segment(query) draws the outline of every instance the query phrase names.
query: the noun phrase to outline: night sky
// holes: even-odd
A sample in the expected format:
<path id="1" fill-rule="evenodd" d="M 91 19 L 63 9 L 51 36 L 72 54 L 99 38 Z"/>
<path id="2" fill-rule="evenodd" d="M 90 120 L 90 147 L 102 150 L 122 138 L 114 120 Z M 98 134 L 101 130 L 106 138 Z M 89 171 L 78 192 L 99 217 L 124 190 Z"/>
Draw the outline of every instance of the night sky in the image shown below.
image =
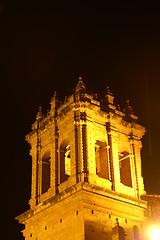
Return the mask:
<path id="1" fill-rule="evenodd" d="M 139 123 L 146 127 L 147 131 L 143 141 L 142 157 L 143 173 L 146 191 L 151 194 L 160 194 L 160 143 L 159 139 L 160 131 L 160 16 L 160 10 L 157 6 L 135 4 L 135 1 L 69 1 L 23 1 L 0 1 L 0 82 L 1 136 L 1 198 L 2 202 L 1 206 L 3 214 L 1 218 L 5 226 L 0 230 L 5 235 L 5 239 L 23 239 L 20 232 L 22 228 L 14 218 L 29 208 L 28 201 L 30 197 L 31 169 L 31 159 L 29 155 L 29 146 L 25 141 L 25 135 L 31 131 L 31 125 L 35 119 L 40 104 L 45 114 L 49 108 L 49 102 L 55 90 L 62 101 L 65 95 L 70 95 L 77 84 L 78 76 L 82 77 L 89 92 L 97 93 L 99 98 L 103 98 L 107 85 L 115 97 L 115 104 L 119 104 L 123 110 L 126 100 L 129 99 L 134 112 L 139 118 Z"/>

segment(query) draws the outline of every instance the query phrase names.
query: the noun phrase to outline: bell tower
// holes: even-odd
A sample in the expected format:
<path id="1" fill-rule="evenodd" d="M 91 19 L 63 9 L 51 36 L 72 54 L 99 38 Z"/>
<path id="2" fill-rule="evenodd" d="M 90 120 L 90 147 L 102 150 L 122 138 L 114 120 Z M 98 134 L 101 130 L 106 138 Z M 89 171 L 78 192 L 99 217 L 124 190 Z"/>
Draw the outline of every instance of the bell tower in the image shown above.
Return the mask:
<path id="1" fill-rule="evenodd" d="M 26 140 L 31 146 L 30 154 L 32 158 L 32 172 L 30 209 L 26 212 L 17 217 L 18 221 L 26 226 L 22 233 L 26 240 L 46 240 L 50 239 L 61 240 L 95 240 L 99 239 L 104 240 L 120 240 L 124 239 L 131 240 L 137 240 L 144 239 L 145 223 L 144 212 L 146 208 L 146 201 L 142 200 L 141 195 L 145 194 L 141 166 L 141 152 L 142 144 L 141 140 L 145 132 L 145 128 L 138 124 L 138 118 L 134 114 L 129 102 L 127 101 L 125 110 L 121 111 L 120 107 L 115 106 L 113 95 L 107 87 L 105 98 L 101 101 L 98 100 L 97 95 L 89 95 L 87 92 L 81 76 L 73 94 L 65 99 L 63 103 L 58 100 L 55 92 L 50 104 L 51 106 L 46 116 L 44 116 L 40 107 L 36 117 L 36 121 L 32 125 L 32 131 L 26 136 Z"/>

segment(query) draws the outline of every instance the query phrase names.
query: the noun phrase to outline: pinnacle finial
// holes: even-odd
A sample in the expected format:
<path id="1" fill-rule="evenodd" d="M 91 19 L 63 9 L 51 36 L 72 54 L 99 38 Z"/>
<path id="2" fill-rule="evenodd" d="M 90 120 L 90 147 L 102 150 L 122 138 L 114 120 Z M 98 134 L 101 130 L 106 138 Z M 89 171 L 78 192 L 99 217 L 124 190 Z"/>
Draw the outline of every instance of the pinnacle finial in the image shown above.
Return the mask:
<path id="1" fill-rule="evenodd" d="M 82 77 L 80 76 L 78 78 L 80 83 L 81 80 L 82 82 Z"/>
<path id="2" fill-rule="evenodd" d="M 36 120 L 40 120 L 42 117 L 43 116 L 42 112 L 42 108 L 43 107 L 39 106 L 39 110 L 36 117 Z"/>
<path id="3" fill-rule="evenodd" d="M 118 218 L 116 218 L 115 221 L 116 221 L 116 225 L 119 226 Z"/>
<path id="4" fill-rule="evenodd" d="M 107 88 L 106 92 L 107 94 L 110 93 L 110 90 L 108 85 Z"/>
<path id="5" fill-rule="evenodd" d="M 57 94 L 55 90 L 53 96 L 51 99 L 50 103 L 52 106 L 54 101 L 55 102 Z"/>
<path id="6" fill-rule="evenodd" d="M 108 95 L 113 95 L 110 90 L 109 86 L 107 86 L 106 93 L 106 95 L 110 94 Z"/>
<path id="7" fill-rule="evenodd" d="M 133 114 L 133 110 L 130 104 L 130 101 L 128 99 L 126 102 L 126 113 L 129 115 Z"/>
<path id="8" fill-rule="evenodd" d="M 85 86 L 81 76 L 78 77 L 78 82 L 76 88 L 76 93 L 80 93 L 81 91 L 81 93 L 85 92 Z"/>
<path id="9" fill-rule="evenodd" d="M 109 87 L 108 85 L 106 91 L 105 100 L 106 102 L 113 105 L 114 103 L 113 104 L 114 98 L 114 97 L 109 88 Z"/>
<path id="10" fill-rule="evenodd" d="M 54 97 L 55 99 L 57 94 L 55 90 L 54 93 L 53 97 Z"/>

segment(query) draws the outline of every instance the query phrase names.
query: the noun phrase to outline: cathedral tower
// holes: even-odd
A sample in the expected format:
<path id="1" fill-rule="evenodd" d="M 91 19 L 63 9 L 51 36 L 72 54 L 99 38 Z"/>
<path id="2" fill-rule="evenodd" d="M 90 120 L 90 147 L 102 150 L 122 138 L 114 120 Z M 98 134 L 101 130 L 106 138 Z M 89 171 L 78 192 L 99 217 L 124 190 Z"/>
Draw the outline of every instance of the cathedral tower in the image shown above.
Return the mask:
<path id="1" fill-rule="evenodd" d="M 32 131 L 25 137 L 31 147 L 30 154 L 32 158 L 32 172 L 30 208 L 29 210 L 17 217 L 18 221 L 26 226 L 22 233 L 26 240 L 54 240 L 98 240 L 119 240 L 117 239 L 137 240 L 144 239 L 144 227 L 145 221 L 144 212 L 146 208 L 146 201 L 140 199 L 141 195 L 145 193 L 141 168 L 141 151 L 142 145 L 141 140 L 145 132 L 145 128 L 138 124 L 138 119 L 134 114 L 128 101 L 124 112 L 114 105 L 114 97 L 108 87 L 103 101 L 99 101 L 96 95 L 91 95 L 87 94 L 83 81 L 80 77 L 74 93 L 70 97 L 66 98 L 63 104 L 56 98 L 56 92 L 50 102 L 51 105 L 50 110 L 44 118 L 41 107 L 37 113 L 36 120 L 32 126 Z"/>

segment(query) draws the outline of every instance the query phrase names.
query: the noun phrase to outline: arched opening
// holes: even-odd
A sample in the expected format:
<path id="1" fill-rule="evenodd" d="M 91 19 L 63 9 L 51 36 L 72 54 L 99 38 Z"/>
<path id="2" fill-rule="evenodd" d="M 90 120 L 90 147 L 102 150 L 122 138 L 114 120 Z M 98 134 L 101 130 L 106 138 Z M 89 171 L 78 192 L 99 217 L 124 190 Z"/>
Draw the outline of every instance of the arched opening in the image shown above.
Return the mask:
<path id="1" fill-rule="evenodd" d="M 108 161 L 107 146 L 106 142 L 102 142 L 98 140 L 97 140 L 95 144 L 95 153 L 96 169 L 96 173 L 99 177 L 107 179 L 109 179 L 109 170 Z"/>
<path id="2" fill-rule="evenodd" d="M 45 152 L 45 153 L 42 158 L 42 194 L 46 192 L 47 192 L 50 187 L 50 151 L 49 151 Z"/>
<path id="3" fill-rule="evenodd" d="M 60 183 L 64 182 L 65 181 L 70 177 L 71 173 L 71 167 L 70 152 L 70 145 L 68 144 L 61 144 L 60 151 Z"/>
<path id="4" fill-rule="evenodd" d="M 70 166 L 70 145 L 68 145 L 67 147 L 66 145 L 65 152 L 65 174 L 68 176 L 70 176 L 71 172 L 70 169 L 71 171 Z"/>
<path id="5" fill-rule="evenodd" d="M 121 183 L 122 183 L 127 186 L 132 187 L 132 181 L 131 172 L 130 161 L 130 157 L 129 152 L 125 151 L 124 151 L 120 153 L 119 154 L 119 159 L 120 173 L 120 177 Z"/>

